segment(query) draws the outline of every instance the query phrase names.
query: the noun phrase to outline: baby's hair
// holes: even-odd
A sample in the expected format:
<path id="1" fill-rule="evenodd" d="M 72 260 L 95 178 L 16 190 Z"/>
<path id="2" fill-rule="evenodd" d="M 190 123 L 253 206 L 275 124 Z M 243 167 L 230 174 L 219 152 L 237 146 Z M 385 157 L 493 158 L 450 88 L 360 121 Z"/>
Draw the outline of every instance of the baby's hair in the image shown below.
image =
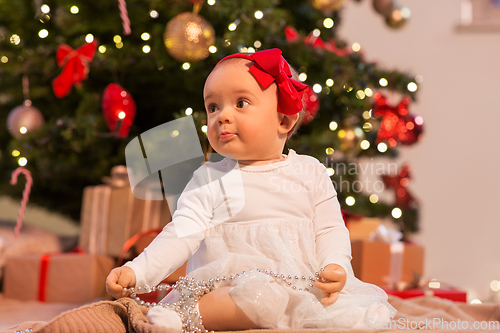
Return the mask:
<path id="1" fill-rule="evenodd" d="M 299 113 L 299 118 L 290 131 L 287 135 L 286 142 L 290 140 L 292 136 L 294 136 L 297 132 L 305 115 L 305 108 L 304 97 L 302 100 L 302 109 Z M 244 58 L 232 58 L 219 62 L 217 66 L 219 66 L 227 64 L 231 62 L 232 61 L 251 62 L 251 61 Z M 292 74 L 292 78 L 298 81 L 299 81 L 298 72 L 287 62 L 288 65 Z M 252 54 L 250 53 L 241 53 L 244 54 Z"/>

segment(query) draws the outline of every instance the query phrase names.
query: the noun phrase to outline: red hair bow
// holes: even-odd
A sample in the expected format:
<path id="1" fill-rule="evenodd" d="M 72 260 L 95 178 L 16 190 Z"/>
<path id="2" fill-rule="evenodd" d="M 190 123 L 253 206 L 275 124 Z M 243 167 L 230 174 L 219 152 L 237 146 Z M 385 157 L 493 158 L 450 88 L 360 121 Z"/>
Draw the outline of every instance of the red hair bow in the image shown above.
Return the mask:
<path id="1" fill-rule="evenodd" d="M 230 58 L 245 58 L 255 63 L 250 67 L 250 71 L 261 86 L 265 89 L 275 81 L 278 86 L 278 112 L 288 115 L 292 115 L 300 112 L 303 108 L 302 99 L 303 93 L 307 86 L 299 81 L 292 79 L 292 75 L 288 64 L 281 54 L 281 50 L 276 48 L 252 53 L 254 54 L 236 54 L 230 55 L 222 59 L 219 63 Z"/>
<path id="2" fill-rule="evenodd" d="M 88 63 L 93 59 L 97 46 L 95 39 L 92 43 L 87 43 L 75 50 L 74 50 L 69 46 L 65 44 L 60 45 L 56 53 L 56 57 L 58 66 L 63 68 L 61 74 L 53 80 L 52 85 L 56 97 L 61 98 L 69 94 L 70 91 L 73 84 L 77 84 L 88 77 Z"/>

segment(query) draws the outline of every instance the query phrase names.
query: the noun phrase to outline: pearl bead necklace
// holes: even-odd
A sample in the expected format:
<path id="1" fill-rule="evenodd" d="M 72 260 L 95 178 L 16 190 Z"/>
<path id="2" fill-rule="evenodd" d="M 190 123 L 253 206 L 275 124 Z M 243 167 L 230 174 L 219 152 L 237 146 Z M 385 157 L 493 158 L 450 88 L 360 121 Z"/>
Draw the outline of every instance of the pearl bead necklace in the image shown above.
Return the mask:
<path id="1" fill-rule="evenodd" d="M 204 327 L 202 323 L 202 316 L 195 310 L 196 304 L 202 296 L 216 289 L 215 285 L 224 282 L 233 280 L 247 274 L 247 272 L 243 271 L 239 274 L 211 278 L 207 281 L 197 281 L 193 278 L 180 277 L 178 281 L 173 286 L 167 285 L 161 285 L 150 287 L 149 286 L 133 288 L 124 288 L 125 293 L 134 299 L 138 305 L 147 307 L 158 306 L 167 307 L 177 312 L 182 320 L 182 333 L 197 333 L 201 332 L 210 333 Z M 284 285 L 300 292 L 308 292 L 310 288 L 314 287 L 314 282 L 319 281 L 326 282 L 324 278 L 319 277 L 320 272 L 325 271 L 322 267 L 319 272 L 315 272 L 314 276 L 304 277 L 294 276 L 274 273 L 273 271 L 255 269 L 256 272 L 265 274 L 273 278 Z M 137 295 L 137 293 L 149 293 L 157 290 L 161 291 L 163 290 L 167 291 L 171 289 L 178 291 L 180 295 L 178 301 L 171 304 L 169 303 L 143 302 Z M 309 281 L 308 288 L 299 288 L 291 282 L 302 282 Z M 253 270 L 248 271 L 250 274 Z"/>

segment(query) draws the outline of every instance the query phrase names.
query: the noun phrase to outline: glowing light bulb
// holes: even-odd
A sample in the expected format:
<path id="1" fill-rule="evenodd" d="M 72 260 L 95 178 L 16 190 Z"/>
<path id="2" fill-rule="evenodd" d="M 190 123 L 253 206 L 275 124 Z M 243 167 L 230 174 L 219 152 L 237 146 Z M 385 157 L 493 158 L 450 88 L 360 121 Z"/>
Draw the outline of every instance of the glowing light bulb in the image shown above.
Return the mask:
<path id="1" fill-rule="evenodd" d="M 338 123 L 334 121 L 331 121 L 329 125 L 329 129 L 332 131 L 335 131 L 338 127 Z"/>
<path id="2" fill-rule="evenodd" d="M 319 37 L 321 33 L 322 32 L 318 29 L 314 29 L 312 33 L 314 37 Z"/>
<path id="3" fill-rule="evenodd" d="M 179 135 L 179 131 L 178 130 L 174 130 L 173 132 L 172 130 L 171 137 L 177 137 Z"/>
<path id="4" fill-rule="evenodd" d="M 326 170 L 329 177 L 330 175 L 330 177 L 334 175 L 335 173 L 334 169 L 330 167 L 328 168 L 326 168 Z"/>
<path id="5" fill-rule="evenodd" d="M 122 39 L 120 35 L 116 35 L 113 37 L 113 41 L 116 43 L 118 43 L 122 42 Z"/>
<path id="6" fill-rule="evenodd" d="M 341 140 L 342 139 L 346 137 L 346 131 L 342 129 L 338 131 L 338 136 Z"/>
<path id="7" fill-rule="evenodd" d="M 191 107 L 187 107 L 189 108 L 186 108 L 185 113 L 187 115 L 191 115 L 193 113 L 193 109 Z"/>
<path id="8" fill-rule="evenodd" d="M 370 142 L 367 140 L 363 140 L 360 144 L 361 149 L 363 150 L 367 150 L 370 146 Z"/>
<path id="9" fill-rule="evenodd" d="M 493 280 L 492 282 L 491 280 L 490 286 L 491 290 L 495 291 L 499 291 L 500 289 L 499 285 L 499 281 L 497 280 Z"/>
<path id="10" fill-rule="evenodd" d="M 366 96 L 371 97 L 373 95 L 373 91 L 369 88 L 366 88 L 364 92 Z"/>
<path id="11" fill-rule="evenodd" d="M 50 12 L 50 7 L 48 5 L 44 4 L 41 6 L 41 10 L 43 14 L 44 13 L 46 14 Z"/>
<path id="12" fill-rule="evenodd" d="M 215 5 L 216 1 L 214 0 L 207 0 L 207 4 L 211 6 Z"/>
<path id="13" fill-rule="evenodd" d="M 371 116 L 370 111 L 364 111 L 363 114 L 363 118 L 367 120 L 371 118 Z"/>
<path id="14" fill-rule="evenodd" d="M 371 131 L 373 127 L 371 123 L 367 122 L 363 124 L 363 129 L 366 133 L 367 132 Z"/>
<path id="15" fill-rule="evenodd" d="M 415 82 L 411 82 L 407 85 L 407 89 L 411 92 L 415 92 L 418 88 L 416 83 Z"/>
<path id="16" fill-rule="evenodd" d="M 16 150 L 13 150 L 12 152 L 12 156 L 15 157 L 19 156 L 20 155 L 20 151 Z"/>
<path id="17" fill-rule="evenodd" d="M 388 147 L 386 143 L 382 142 L 377 145 L 377 147 L 378 151 L 382 153 L 386 152 L 388 149 Z"/>
<path id="18" fill-rule="evenodd" d="M 356 42 L 352 44 L 352 50 L 355 52 L 359 52 L 361 48 L 360 44 Z"/>
<path id="19" fill-rule="evenodd" d="M 355 203 L 355 198 L 351 196 L 350 196 L 346 198 L 345 201 L 348 206 L 353 206 Z"/>
<path id="20" fill-rule="evenodd" d="M 8 58 L 7 56 L 2 56 L 0 59 L 1 62 L 3 63 L 7 63 L 9 59 Z"/>
<path id="21" fill-rule="evenodd" d="M 202 132 L 205 133 L 207 132 L 207 125 L 203 125 L 201 128 Z"/>
<path id="22" fill-rule="evenodd" d="M 44 29 L 43 29 L 41 30 L 40 30 L 38 34 L 40 38 L 45 38 L 47 37 L 49 33 L 48 30 Z"/>
<path id="23" fill-rule="evenodd" d="M 415 81 L 418 83 L 422 83 L 424 79 L 422 75 L 416 75 L 415 77 Z"/>
<path id="24" fill-rule="evenodd" d="M 89 43 L 93 42 L 94 38 L 94 36 L 93 35 L 89 33 L 89 34 L 86 35 L 85 39 L 87 43 Z"/>
<path id="25" fill-rule="evenodd" d="M 187 70 L 191 67 L 190 63 L 188 62 L 186 62 L 182 64 L 182 69 Z"/>
<path id="26" fill-rule="evenodd" d="M 482 302 L 478 299 L 474 299 L 469 303 L 472 304 L 482 304 Z"/>
<path id="27" fill-rule="evenodd" d="M 391 211 L 391 215 L 396 219 L 398 219 L 402 216 L 402 212 L 401 209 L 396 207 L 397 208 L 395 208 Z"/>
<path id="28" fill-rule="evenodd" d="M 21 157 L 20 159 L 19 157 L 18 164 L 21 166 L 25 166 L 27 163 L 28 162 L 26 158 L 25 157 Z"/>
<path id="29" fill-rule="evenodd" d="M 27 132 L 27 128 L 25 127 L 21 127 L 19 130 L 20 133 L 22 134 L 26 134 Z"/>
<path id="30" fill-rule="evenodd" d="M 307 74 L 305 73 L 300 73 L 299 76 L 298 75 L 300 81 L 303 82 L 307 79 Z"/>
<path id="31" fill-rule="evenodd" d="M 148 45 L 144 45 L 142 49 L 143 52 L 145 53 L 149 53 L 151 51 L 151 47 Z"/>
<path id="32" fill-rule="evenodd" d="M 150 13 L 150 17 L 154 19 L 158 18 L 159 15 L 157 11 L 155 10 L 151 10 Z"/>
<path id="33" fill-rule="evenodd" d="M 98 47 L 98 51 L 101 53 L 105 53 L 107 49 L 105 45 L 101 45 Z"/>
<path id="34" fill-rule="evenodd" d="M 15 45 L 19 45 L 21 40 L 20 36 L 16 34 L 13 34 L 10 38 L 10 42 Z"/>
<path id="35" fill-rule="evenodd" d="M 380 86 L 385 87 L 389 84 L 388 83 L 387 79 L 383 78 L 382 77 L 379 81 Z"/>
<path id="36" fill-rule="evenodd" d="M 228 30 L 232 31 L 236 30 L 237 26 L 235 23 L 231 23 L 228 27 Z"/>
<path id="37" fill-rule="evenodd" d="M 379 198 L 376 194 L 372 194 L 371 196 L 370 194 L 369 201 L 372 203 L 377 203 L 379 199 Z"/>
<path id="38" fill-rule="evenodd" d="M 330 147 L 328 147 L 325 151 L 327 155 L 332 155 L 334 153 L 334 149 Z"/>
<path id="39" fill-rule="evenodd" d="M 363 90 L 358 90 L 356 93 L 356 97 L 359 99 L 363 99 L 365 98 L 365 94 Z"/>
<path id="40" fill-rule="evenodd" d="M 262 11 L 258 10 L 259 11 L 255 11 L 254 15 L 256 19 L 260 19 L 259 20 L 263 18 L 264 15 Z"/>
<path id="41" fill-rule="evenodd" d="M 316 93 L 320 93 L 322 90 L 322 86 L 319 84 L 314 84 L 313 87 L 313 91 Z"/>
<path id="42" fill-rule="evenodd" d="M 334 80 L 332 79 L 327 79 L 326 81 L 326 85 L 329 87 L 333 86 L 334 84 Z"/>
<path id="43" fill-rule="evenodd" d="M 263 45 L 262 44 L 261 42 L 257 40 L 257 41 L 254 42 L 254 46 L 255 48 L 259 48 Z"/>
<path id="44" fill-rule="evenodd" d="M 145 41 L 149 40 L 150 38 L 150 34 L 146 32 L 145 32 L 141 34 L 141 39 Z"/>
<path id="45" fill-rule="evenodd" d="M 116 48 L 120 49 L 125 45 L 121 42 L 115 44 Z"/>
<path id="46" fill-rule="evenodd" d="M 214 53 L 217 52 L 217 47 L 213 45 L 209 47 L 209 51 L 210 53 Z"/>
<path id="47" fill-rule="evenodd" d="M 430 287 L 428 288 L 435 289 L 439 289 L 440 287 L 440 282 L 436 281 L 430 281 L 428 285 Z"/>
<path id="48" fill-rule="evenodd" d="M 119 111 L 118 118 L 123 120 L 124 119 L 126 115 L 125 112 L 121 111 L 120 113 Z"/>
<path id="49" fill-rule="evenodd" d="M 75 14 L 79 13 L 79 8 L 77 6 L 73 6 L 70 8 L 70 12 L 73 14 Z"/>
<path id="50" fill-rule="evenodd" d="M 323 22 L 324 27 L 328 29 L 332 28 L 334 25 L 334 21 L 330 18 L 325 18 Z"/>

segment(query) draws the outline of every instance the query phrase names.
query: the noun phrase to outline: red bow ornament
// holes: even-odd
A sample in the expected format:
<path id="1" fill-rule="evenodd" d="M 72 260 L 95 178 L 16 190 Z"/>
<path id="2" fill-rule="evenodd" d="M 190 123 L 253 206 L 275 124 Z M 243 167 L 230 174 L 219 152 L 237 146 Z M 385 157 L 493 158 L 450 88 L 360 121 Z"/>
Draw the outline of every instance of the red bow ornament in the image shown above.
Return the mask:
<path id="1" fill-rule="evenodd" d="M 346 47 L 341 49 L 337 48 L 334 38 L 327 42 L 323 41 L 319 36 L 316 36 L 312 33 L 305 37 L 304 37 L 297 32 L 297 30 L 290 26 L 286 26 L 285 29 L 285 36 L 288 43 L 293 43 L 302 38 L 305 45 L 309 45 L 316 49 L 321 50 L 325 50 L 338 56 L 343 57 L 351 53 L 350 49 Z"/>
<path id="2" fill-rule="evenodd" d="M 303 94 L 307 86 L 299 81 L 292 79 L 292 75 L 289 67 L 286 61 L 282 56 L 281 50 L 276 48 L 257 52 L 252 54 L 234 54 L 223 58 L 220 62 L 230 58 L 245 58 L 255 63 L 250 67 L 250 71 L 260 85 L 265 89 L 275 82 L 278 86 L 278 112 L 288 115 L 292 115 L 301 111 L 303 107 L 302 100 Z"/>
<path id="3" fill-rule="evenodd" d="M 410 164 L 405 164 L 401 170 L 400 168 L 398 175 L 393 176 L 389 175 L 381 175 L 383 182 L 388 189 L 391 188 L 395 190 L 395 205 L 398 207 L 404 208 L 406 209 L 411 207 L 416 200 L 406 188 L 409 183 L 409 179 L 411 179 L 410 170 Z"/>
<path id="4" fill-rule="evenodd" d="M 86 79 L 89 71 L 88 67 L 88 63 L 92 61 L 97 47 L 97 41 L 94 40 L 92 43 L 87 43 L 75 50 L 74 50 L 69 46 L 65 44 L 60 45 L 56 53 L 56 57 L 58 66 L 63 68 L 61 74 L 53 80 L 52 84 L 55 95 L 59 98 L 66 97 L 69 93 L 73 84 L 77 85 L 81 81 Z"/>

